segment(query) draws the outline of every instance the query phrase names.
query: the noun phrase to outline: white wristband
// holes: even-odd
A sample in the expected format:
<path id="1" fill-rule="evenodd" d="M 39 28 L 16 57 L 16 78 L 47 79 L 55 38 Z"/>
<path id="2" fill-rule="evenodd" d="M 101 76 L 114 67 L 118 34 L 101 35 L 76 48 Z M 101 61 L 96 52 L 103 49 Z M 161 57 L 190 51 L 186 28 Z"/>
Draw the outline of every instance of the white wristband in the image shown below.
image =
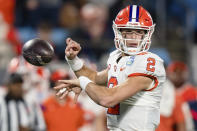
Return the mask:
<path id="1" fill-rule="evenodd" d="M 79 79 L 80 83 L 80 87 L 84 90 L 85 90 L 88 84 L 92 82 L 94 81 L 92 81 L 88 78 L 84 76 L 80 76 Z"/>
<path id="2" fill-rule="evenodd" d="M 83 61 L 79 58 L 76 56 L 74 59 L 70 60 L 65 56 L 65 58 L 67 61 L 69 65 L 73 71 L 76 71 L 80 70 L 83 66 Z"/>

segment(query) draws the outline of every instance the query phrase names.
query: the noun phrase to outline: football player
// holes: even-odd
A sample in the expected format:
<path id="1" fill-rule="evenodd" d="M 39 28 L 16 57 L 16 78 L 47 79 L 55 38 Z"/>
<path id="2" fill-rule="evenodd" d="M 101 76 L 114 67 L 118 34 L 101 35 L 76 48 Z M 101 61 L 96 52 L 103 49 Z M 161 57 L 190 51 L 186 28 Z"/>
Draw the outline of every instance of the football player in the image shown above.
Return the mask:
<path id="1" fill-rule="evenodd" d="M 107 126 L 110 131 L 154 131 L 158 126 L 160 117 L 159 108 L 162 91 L 162 86 L 166 78 L 163 60 L 155 54 L 148 52 L 151 42 L 151 37 L 155 26 L 150 14 L 142 6 L 134 5 L 130 5 L 119 12 L 113 23 L 113 28 L 115 36 L 114 43 L 115 41 L 116 50 L 110 53 L 108 61 L 108 68 L 100 72 L 95 71 L 85 66 L 81 59 L 77 57 L 77 55 L 81 49 L 80 45 L 75 41 L 70 38 L 66 39 L 67 46 L 65 50 L 66 60 L 78 78 L 74 80 L 60 80 L 59 85 L 54 88 L 58 91 L 57 95 L 61 98 L 67 95 L 69 91 L 75 91 L 77 100 L 77 98 L 81 90 L 85 90 L 89 97 L 98 104 L 108 108 L 106 112 L 107 114 Z"/>

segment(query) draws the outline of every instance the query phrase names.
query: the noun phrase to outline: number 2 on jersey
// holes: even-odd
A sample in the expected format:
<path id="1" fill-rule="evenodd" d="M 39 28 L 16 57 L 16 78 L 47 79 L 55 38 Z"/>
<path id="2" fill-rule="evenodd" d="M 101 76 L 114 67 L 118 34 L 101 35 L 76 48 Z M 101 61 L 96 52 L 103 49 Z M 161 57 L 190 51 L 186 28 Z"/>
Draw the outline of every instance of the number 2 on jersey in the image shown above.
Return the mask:
<path id="1" fill-rule="evenodd" d="M 147 66 L 146 70 L 149 71 L 154 72 L 155 70 L 155 64 L 156 62 L 154 58 L 149 57 L 147 60 L 148 64 L 147 62 Z"/>
<path id="2" fill-rule="evenodd" d="M 114 107 L 108 108 L 107 113 L 110 114 L 115 115 L 119 115 L 119 112 L 120 104 L 115 105 Z M 108 88 L 116 86 L 118 83 L 117 78 L 115 77 L 111 77 L 108 82 Z"/>

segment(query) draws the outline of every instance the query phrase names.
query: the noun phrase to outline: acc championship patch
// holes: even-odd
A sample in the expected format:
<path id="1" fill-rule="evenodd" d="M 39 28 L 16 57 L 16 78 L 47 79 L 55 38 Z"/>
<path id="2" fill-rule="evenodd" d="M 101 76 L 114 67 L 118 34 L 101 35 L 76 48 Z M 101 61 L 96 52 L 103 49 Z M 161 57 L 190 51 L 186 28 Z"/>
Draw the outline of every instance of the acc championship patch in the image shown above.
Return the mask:
<path id="1" fill-rule="evenodd" d="M 127 62 L 126 63 L 127 66 L 131 66 L 133 64 L 135 57 L 136 56 L 130 56 Z"/>

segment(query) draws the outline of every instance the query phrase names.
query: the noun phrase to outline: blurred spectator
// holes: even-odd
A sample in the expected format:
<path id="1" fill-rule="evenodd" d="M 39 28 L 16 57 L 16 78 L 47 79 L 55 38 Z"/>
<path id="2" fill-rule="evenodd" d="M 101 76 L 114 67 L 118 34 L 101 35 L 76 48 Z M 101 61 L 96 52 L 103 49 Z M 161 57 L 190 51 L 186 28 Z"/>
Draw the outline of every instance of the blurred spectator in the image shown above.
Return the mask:
<path id="1" fill-rule="evenodd" d="M 11 73 L 13 74 L 9 74 L 9 76 L 7 79 L 6 83 L 7 89 L 7 93 L 5 96 L 1 97 L 0 104 L 0 130 L 3 131 L 30 131 L 28 130 L 37 131 L 44 131 L 45 129 L 45 125 L 40 108 L 36 103 L 32 103 L 32 101 L 28 99 L 24 96 L 24 91 L 22 87 L 23 81 L 23 80 L 22 76 L 16 73 Z"/>
<path id="2" fill-rule="evenodd" d="M 41 21 L 38 26 L 37 31 L 37 37 L 40 37 L 38 38 L 43 39 L 49 42 L 53 45 L 55 51 L 55 55 L 57 59 L 64 59 L 62 60 L 66 59 L 64 57 L 65 37 L 66 38 L 68 34 L 67 30 L 62 29 L 58 28 L 54 28 L 52 24 L 50 22 L 46 21 Z"/>
<path id="3" fill-rule="evenodd" d="M 39 12 L 38 9 L 40 5 L 38 0 L 16 0 L 15 16 L 16 16 L 15 22 L 14 22 L 16 27 L 21 27 L 26 26 L 35 27 L 40 20 L 38 12 Z"/>
<path id="4" fill-rule="evenodd" d="M 91 57 L 97 60 L 99 60 L 102 54 L 108 50 L 113 42 L 112 30 L 107 26 L 108 14 L 108 8 L 103 5 L 96 5 L 91 3 L 87 3 L 89 4 L 84 5 L 80 11 L 81 19 L 80 27 L 76 30 L 73 32 L 71 32 L 71 37 L 81 43 L 83 44 L 81 45 L 84 50 L 85 51 L 81 53 L 88 54 L 87 58 L 88 57 Z"/>
<path id="5" fill-rule="evenodd" d="M 54 25 L 57 25 L 58 15 L 57 16 L 59 9 L 62 0 L 16 0 L 16 20 L 15 25 L 18 27 L 22 27 L 27 26 L 34 27 L 38 26 L 38 24 L 42 21 L 48 21 Z"/>
<path id="6" fill-rule="evenodd" d="M 88 3 L 88 0 L 74 0 L 76 1 L 70 0 L 62 0 L 66 3 L 67 2 L 71 2 L 76 5 L 77 8 L 80 9 L 87 3 Z"/>
<path id="7" fill-rule="evenodd" d="M 64 3 L 61 8 L 60 10 L 59 17 L 59 23 L 61 27 L 67 30 L 72 31 L 76 29 L 77 27 L 78 29 L 79 23 L 79 11 L 75 5 L 71 3 Z"/>
<path id="8" fill-rule="evenodd" d="M 166 80 L 165 84 L 164 82 L 164 87 L 163 91 L 162 98 L 160 105 L 160 123 L 156 131 L 186 131 L 186 129 L 184 115 L 182 107 L 184 105 L 182 105 L 183 103 L 181 97 L 177 95 L 176 94 L 175 88 L 173 84 L 168 80 Z"/>
<path id="9" fill-rule="evenodd" d="M 89 2 L 94 3 L 101 4 L 101 3 L 105 5 L 106 6 L 110 7 L 112 5 L 117 1 L 119 0 L 106 0 L 108 1 L 104 0 L 88 0 Z"/>
<path id="10" fill-rule="evenodd" d="M 53 28 L 51 24 L 50 23 L 50 22 L 45 21 L 41 21 L 38 26 L 37 28 L 38 32 L 38 36 L 39 38 L 47 41 L 52 42 L 51 36 Z"/>
<path id="11" fill-rule="evenodd" d="M 52 23 L 52 25 L 57 26 L 58 24 L 58 14 L 60 7 L 62 3 L 62 0 L 39 0 L 40 4 L 39 11 L 40 15 L 39 13 L 40 19 L 42 21 L 50 21 L 48 22 Z"/>
<path id="12" fill-rule="evenodd" d="M 83 126 L 85 120 L 84 117 L 84 111 L 79 104 L 80 103 L 75 104 L 73 100 L 70 96 L 68 96 L 64 99 L 58 99 L 55 94 L 54 90 L 51 90 L 52 94 L 48 97 L 42 105 L 42 107 L 48 131 L 66 131 L 64 130 L 71 131 L 75 131 L 79 130 L 79 128 Z M 69 77 L 68 73 L 64 71 L 66 70 L 56 70 L 52 72 L 51 79 L 51 84 L 52 88 L 54 86 L 56 81 L 60 79 L 69 79 L 70 75 Z"/>

